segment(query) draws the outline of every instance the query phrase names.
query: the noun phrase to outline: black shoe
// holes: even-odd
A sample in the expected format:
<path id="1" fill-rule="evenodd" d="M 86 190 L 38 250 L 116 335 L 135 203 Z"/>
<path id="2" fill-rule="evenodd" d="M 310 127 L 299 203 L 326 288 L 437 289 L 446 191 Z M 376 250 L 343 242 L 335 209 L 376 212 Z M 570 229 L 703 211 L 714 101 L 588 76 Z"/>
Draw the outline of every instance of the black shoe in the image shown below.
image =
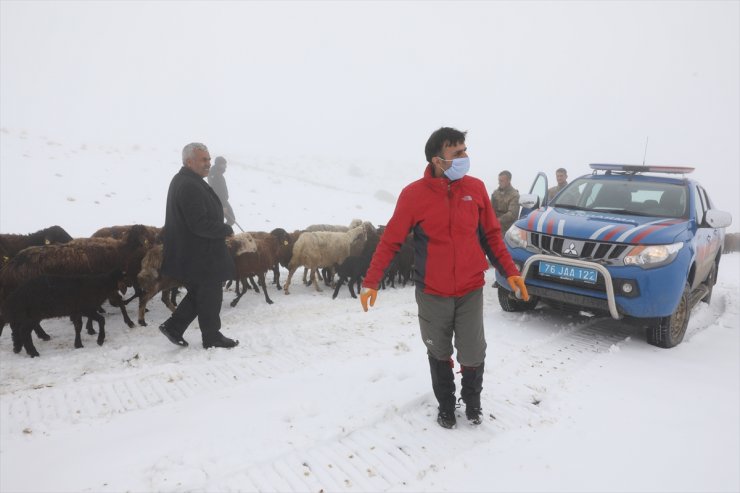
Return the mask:
<path id="1" fill-rule="evenodd" d="M 439 410 L 437 419 L 437 423 L 444 428 L 449 429 L 456 427 L 456 419 L 454 411 L 447 411 Z"/>
<path id="2" fill-rule="evenodd" d="M 190 344 L 180 335 L 173 334 L 170 330 L 166 325 L 167 324 L 163 324 L 159 326 L 160 332 L 166 336 L 168 340 L 174 344 L 182 347 L 186 347 Z"/>
<path id="3" fill-rule="evenodd" d="M 238 346 L 239 342 L 238 340 L 234 340 L 226 337 L 220 334 L 214 339 L 209 341 L 203 341 L 203 347 L 206 349 L 214 347 L 221 348 L 232 348 Z"/>
<path id="4" fill-rule="evenodd" d="M 469 422 L 474 425 L 480 425 L 482 422 L 482 412 L 481 408 L 477 407 L 466 407 L 466 416 Z"/>

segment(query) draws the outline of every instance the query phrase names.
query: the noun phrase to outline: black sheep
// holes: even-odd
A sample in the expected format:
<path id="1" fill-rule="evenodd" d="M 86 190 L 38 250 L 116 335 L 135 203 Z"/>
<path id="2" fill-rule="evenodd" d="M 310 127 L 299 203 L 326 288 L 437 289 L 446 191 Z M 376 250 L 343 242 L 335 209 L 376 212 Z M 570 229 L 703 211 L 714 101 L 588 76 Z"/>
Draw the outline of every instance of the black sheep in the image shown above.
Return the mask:
<path id="1" fill-rule="evenodd" d="M 7 297 L 2 306 L 2 313 L 11 326 L 14 352 L 18 354 L 23 346 L 31 357 L 40 356 L 31 339 L 31 330 L 43 320 L 53 318 L 70 316 L 75 328 L 75 348 L 83 347 L 81 340 L 82 317 L 85 316 L 98 322 L 99 330 L 97 342 L 101 346 L 105 340 L 104 319 L 96 310 L 109 296 L 118 291 L 123 282 L 124 274 L 119 269 L 106 274 L 83 276 L 40 276 L 22 283 Z"/>
<path id="2" fill-rule="evenodd" d="M 362 279 L 366 274 L 369 267 L 372 256 L 361 255 L 359 256 L 349 256 L 337 267 L 337 273 L 340 279 L 336 284 L 332 298 L 336 298 L 342 285 L 346 282 L 350 293 L 353 298 L 357 298 L 353 285 L 356 285 L 359 294 Z"/>

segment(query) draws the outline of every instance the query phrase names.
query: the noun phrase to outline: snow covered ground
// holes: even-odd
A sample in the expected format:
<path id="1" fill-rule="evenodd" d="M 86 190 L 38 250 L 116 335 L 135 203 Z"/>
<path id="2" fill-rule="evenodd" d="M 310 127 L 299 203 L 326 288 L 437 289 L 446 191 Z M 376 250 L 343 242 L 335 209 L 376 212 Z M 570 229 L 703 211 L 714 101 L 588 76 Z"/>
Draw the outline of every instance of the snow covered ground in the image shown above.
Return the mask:
<path id="1" fill-rule="evenodd" d="M 83 334 L 84 348 L 74 350 L 72 325 L 63 319 L 43 323 L 52 340 L 36 342 L 41 358 L 12 354 L 8 331 L 0 338 L 0 489 L 4 491 L 680 491 L 740 491 L 740 254 L 724 255 L 712 301 L 695 307 L 684 342 L 672 351 L 646 345 L 643 331 L 608 319 L 554 311 L 544 306 L 529 314 L 502 313 L 492 288 L 485 289 L 485 320 L 489 347 L 483 393 L 484 423 L 474 428 L 461 419 L 456 430 L 445 430 L 435 424 L 435 407 L 424 347 L 420 341 L 412 286 L 381 291 L 375 308 L 366 314 L 344 288 L 337 299 L 294 282 L 290 296 L 271 292 L 275 304 L 267 306 L 261 294 L 248 293 L 235 308 L 229 306 L 234 292 L 225 294 L 222 316 L 225 334 L 241 341 L 234 350 L 202 350 L 196 323 L 184 335 L 193 344 L 184 349 L 173 346 L 155 328 L 169 313 L 155 298 L 147 315 L 149 326 L 129 329 L 115 310 L 107 306 L 105 345 L 98 347 L 93 336 Z M 88 236 L 102 226 L 137 223 L 162 225 L 167 184 L 179 167 L 180 142 L 165 149 L 137 145 L 116 146 L 64 140 L 5 127 L 0 132 L 0 231 L 24 234 L 57 223 L 76 236 Z M 424 163 L 381 161 L 345 162 L 306 156 L 294 159 L 248 155 L 211 148 L 212 157 L 223 153 L 229 160 L 227 179 L 239 222 L 246 230 L 295 229 L 314 223 L 348 224 L 355 217 L 382 224 L 390 217 L 400 187 L 421 175 Z M 471 175 L 494 177 L 495 170 L 477 168 L 474 153 Z"/>

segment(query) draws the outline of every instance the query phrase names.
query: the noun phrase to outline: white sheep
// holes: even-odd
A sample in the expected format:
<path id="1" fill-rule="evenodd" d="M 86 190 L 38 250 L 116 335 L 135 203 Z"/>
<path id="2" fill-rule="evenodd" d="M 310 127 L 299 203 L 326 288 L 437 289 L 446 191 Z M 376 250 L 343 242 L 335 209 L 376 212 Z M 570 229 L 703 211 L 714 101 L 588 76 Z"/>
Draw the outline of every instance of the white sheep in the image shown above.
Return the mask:
<path id="1" fill-rule="evenodd" d="M 284 286 L 284 293 L 289 295 L 289 286 L 293 275 L 300 265 L 311 270 L 311 279 L 317 291 L 321 291 L 316 278 L 316 270 L 323 267 L 332 268 L 345 260 L 350 254 L 366 241 L 367 235 L 365 227 L 361 225 L 344 233 L 338 232 L 305 232 L 300 235 L 293 248 L 293 254 L 289 264 L 289 274 Z"/>

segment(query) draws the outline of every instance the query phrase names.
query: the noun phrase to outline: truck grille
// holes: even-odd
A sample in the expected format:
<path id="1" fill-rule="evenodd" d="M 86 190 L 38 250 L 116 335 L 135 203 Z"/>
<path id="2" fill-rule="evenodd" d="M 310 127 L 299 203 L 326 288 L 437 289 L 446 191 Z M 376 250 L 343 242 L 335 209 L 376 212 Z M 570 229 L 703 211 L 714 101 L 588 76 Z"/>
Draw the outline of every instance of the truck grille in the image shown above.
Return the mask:
<path id="1" fill-rule="evenodd" d="M 557 256 L 566 256 L 586 260 L 600 261 L 608 263 L 616 263 L 617 260 L 621 260 L 628 246 L 623 244 L 576 240 L 538 233 L 530 232 L 529 243 L 542 253 Z M 563 250 L 567 243 L 575 243 L 579 248 L 579 253 L 576 255 L 564 255 Z"/>

